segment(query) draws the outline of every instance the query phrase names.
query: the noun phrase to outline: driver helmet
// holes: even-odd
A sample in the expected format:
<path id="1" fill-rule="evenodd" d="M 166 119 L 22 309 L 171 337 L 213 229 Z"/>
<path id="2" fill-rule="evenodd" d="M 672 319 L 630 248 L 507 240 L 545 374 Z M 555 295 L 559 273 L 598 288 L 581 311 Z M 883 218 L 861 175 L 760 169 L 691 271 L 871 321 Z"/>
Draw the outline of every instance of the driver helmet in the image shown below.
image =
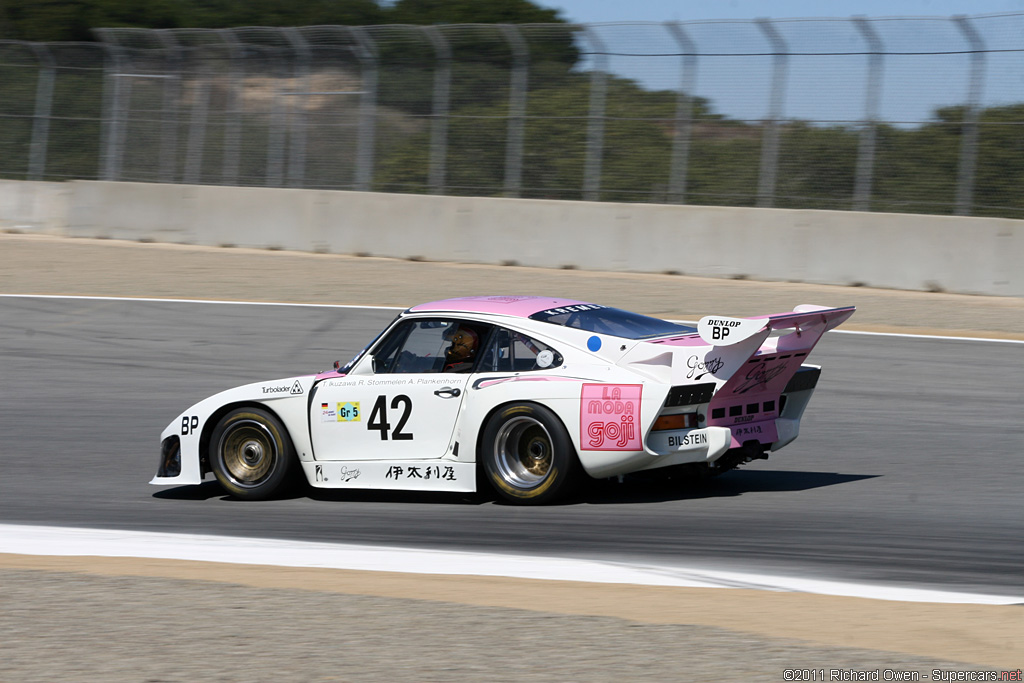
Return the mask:
<path id="1" fill-rule="evenodd" d="M 464 362 L 472 359 L 476 352 L 479 344 L 479 337 L 476 331 L 469 327 L 460 325 L 455 327 L 448 337 L 452 343 L 446 351 L 447 362 Z"/>

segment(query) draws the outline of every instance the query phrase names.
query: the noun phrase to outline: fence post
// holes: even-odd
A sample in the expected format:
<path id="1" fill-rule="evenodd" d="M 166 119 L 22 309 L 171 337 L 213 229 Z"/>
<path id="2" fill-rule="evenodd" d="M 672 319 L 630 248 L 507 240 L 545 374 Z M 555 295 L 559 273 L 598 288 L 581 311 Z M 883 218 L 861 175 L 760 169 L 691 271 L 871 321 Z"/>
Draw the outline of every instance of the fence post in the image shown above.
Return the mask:
<path id="1" fill-rule="evenodd" d="M 773 72 L 767 125 L 763 133 L 757 205 L 761 207 L 773 207 L 776 187 L 780 137 L 779 123 L 782 118 L 784 102 L 788 61 L 787 46 L 783 39 L 769 19 L 759 18 L 754 21 L 770 42 L 773 53 Z"/>
<path id="2" fill-rule="evenodd" d="M 224 133 L 224 149 L 222 161 L 222 184 L 229 186 L 238 185 L 240 158 L 241 126 L 241 112 L 240 82 L 244 73 L 244 51 L 239 41 L 231 29 L 216 29 L 217 34 L 228 47 L 230 56 L 229 83 L 225 109 L 226 119 Z"/>
<path id="3" fill-rule="evenodd" d="M 450 46 L 437 26 L 423 26 L 422 29 L 434 48 L 436 59 L 434 75 L 428 183 L 432 194 L 444 194 L 445 187 L 448 117 L 452 53 Z"/>
<path id="4" fill-rule="evenodd" d="M 291 45 L 295 58 L 294 75 L 301 92 L 292 91 L 289 101 L 289 121 L 290 135 L 288 175 L 288 187 L 304 187 L 307 136 L 304 98 L 308 98 L 310 90 L 310 64 L 312 56 L 308 43 L 296 27 L 287 27 L 282 29 L 286 38 Z"/>
<path id="5" fill-rule="evenodd" d="M 374 171 L 376 105 L 378 77 L 378 58 L 375 44 L 367 31 L 360 27 L 348 27 L 358 46 L 357 55 L 362 67 L 362 77 L 363 83 L 360 107 L 360 117 L 355 186 L 358 191 L 369 191 L 372 186 Z"/>
<path id="6" fill-rule="evenodd" d="M 35 106 L 30 151 L 28 179 L 36 181 L 43 179 L 46 163 L 49 129 L 55 78 L 55 60 L 46 45 L 32 42 L 28 44 L 38 60 L 40 70 L 37 83 Z"/>
<path id="7" fill-rule="evenodd" d="M 103 143 L 101 179 L 107 181 L 118 181 L 120 176 L 121 159 L 123 152 L 126 123 L 123 110 L 130 101 L 130 79 L 125 78 L 125 68 L 128 60 L 123 56 L 123 49 L 117 42 L 115 37 L 106 29 L 93 29 L 102 42 L 108 56 L 105 68 L 104 91 L 104 103 L 106 124 L 105 128 L 106 138 Z"/>
<path id="8" fill-rule="evenodd" d="M 161 137 L 160 160 L 160 182 L 169 183 L 175 182 L 177 162 L 177 141 L 179 117 L 178 103 L 180 102 L 181 84 L 181 76 L 183 68 L 183 61 L 181 57 L 181 47 L 171 29 L 158 29 L 153 31 L 170 56 L 168 60 L 170 67 L 165 74 L 162 109 L 162 120 L 163 128 Z"/>
<path id="9" fill-rule="evenodd" d="M 587 144 L 583 183 L 583 199 L 590 201 L 599 200 L 602 163 L 605 104 L 607 85 L 607 69 L 608 59 L 606 47 L 591 27 L 585 25 L 581 27 L 585 36 L 594 48 L 595 67 L 591 74 L 590 99 L 588 118 Z"/>
<path id="10" fill-rule="evenodd" d="M 286 98 L 284 82 L 289 71 L 283 67 L 276 71 L 273 80 L 275 84 L 269 119 L 266 173 L 265 186 L 270 187 L 280 187 L 284 185 L 286 145 L 287 141 Z M 285 54 L 284 50 L 278 47 L 267 47 L 261 46 L 261 50 L 270 50 L 279 54 L 273 61 L 279 64 L 291 56 Z"/>
<path id="11" fill-rule="evenodd" d="M 955 214 L 965 216 L 971 214 L 977 157 L 979 133 L 980 103 L 983 89 L 985 64 L 985 45 L 977 31 L 966 16 L 958 15 L 952 18 L 969 43 L 971 51 L 971 66 L 964 118 L 956 197 Z"/>
<path id="12" fill-rule="evenodd" d="M 853 210 L 858 211 L 870 211 L 875 151 L 876 147 L 876 128 L 879 115 L 880 95 L 883 72 L 883 61 L 884 45 L 866 17 L 857 16 L 850 19 L 867 44 L 868 48 L 868 80 L 865 97 L 865 120 L 861 128 L 856 169 Z"/>
<path id="13" fill-rule="evenodd" d="M 526 109 L 529 51 L 520 31 L 514 25 L 502 24 L 498 26 L 512 49 L 513 61 L 509 100 L 509 120 L 506 147 L 505 182 L 504 193 L 506 197 L 519 197 L 521 192 L 525 117 Z"/>
<path id="14" fill-rule="evenodd" d="M 685 198 L 688 164 L 693 123 L 693 94 L 696 82 L 697 62 L 697 46 L 683 29 L 679 22 L 665 22 L 666 28 L 677 42 L 682 53 L 680 88 L 677 98 L 674 126 L 674 131 L 667 199 L 669 203 L 684 204 Z"/>
<path id="15" fill-rule="evenodd" d="M 183 175 L 183 182 L 187 184 L 197 184 L 201 183 L 202 165 L 205 143 L 205 137 L 208 115 L 210 88 L 209 68 L 205 65 L 198 70 L 198 82 L 189 123 L 189 132 L 185 164 Z"/>

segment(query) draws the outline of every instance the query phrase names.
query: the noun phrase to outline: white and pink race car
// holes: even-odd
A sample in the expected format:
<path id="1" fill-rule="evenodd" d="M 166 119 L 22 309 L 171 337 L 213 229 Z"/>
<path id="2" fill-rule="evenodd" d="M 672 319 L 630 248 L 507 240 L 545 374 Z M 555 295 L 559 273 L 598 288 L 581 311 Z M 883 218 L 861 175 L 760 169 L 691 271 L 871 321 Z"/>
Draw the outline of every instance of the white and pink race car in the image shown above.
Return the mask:
<path id="1" fill-rule="evenodd" d="M 792 312 L 748 318 L 707 316 L 695 328 L 610 307 L 573 300 L 527 296 L 473 296 L 422 304 L 406 310 L 349 363 L 323 373 L 250 384 L 223 392 L 191 406 L 163 431 L 159 471 L 151 483 L 163 485 L 199 484 L 209 472 L 236 498 L 261 499 L 275 495 L 300 469 L 311 487 L 471 492 L 484 480 L 509 502 L 532 504 L 549 502 L 565 492 L 582 475 L 605 479 L 645 470 L 690 471 L 695 475 L 719 473 L 782 448 L 797 438 L 802 414 L 821 373 L 805 360 L 823 334 L 848 319 L 856 309 L 800 305 Z"/>

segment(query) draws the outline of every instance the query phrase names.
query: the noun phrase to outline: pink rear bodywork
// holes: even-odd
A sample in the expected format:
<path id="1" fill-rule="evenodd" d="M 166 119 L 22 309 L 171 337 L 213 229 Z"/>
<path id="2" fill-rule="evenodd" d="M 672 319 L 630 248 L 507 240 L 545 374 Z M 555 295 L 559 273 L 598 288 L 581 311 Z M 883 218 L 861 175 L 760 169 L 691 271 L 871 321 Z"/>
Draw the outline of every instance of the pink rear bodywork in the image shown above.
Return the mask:
<path id="1" fill-rule="evenodd" d="M 659 344 L 668 346 L 691 347 L 706 347 L 707 343 L 701 339 L 695 331 L 693 334 L 685 335 L 677 337 L 673 337 L 665 339 L 651 340 L 650 343 L 655 344 Z"/>
<path id="2" fill-rule="evenodd" d="M 825 332 L 836 327 L 852 315 L 855 309 L 851 307 L 795 312 L 753 317 L 764 321 L 767 328 L 774 331 L 788 331 L 782 335 L 766 339 L 716 392 L 709 405 L 709 425 L 730 427 L 733 433 L 733 446 L 753 438 L 763 443 L 770 443 L 776 439 L 774 419 L 780 416 L 781 394 Z M 713 417 L 717 409 L 725 412 L 722 417 Z"/>

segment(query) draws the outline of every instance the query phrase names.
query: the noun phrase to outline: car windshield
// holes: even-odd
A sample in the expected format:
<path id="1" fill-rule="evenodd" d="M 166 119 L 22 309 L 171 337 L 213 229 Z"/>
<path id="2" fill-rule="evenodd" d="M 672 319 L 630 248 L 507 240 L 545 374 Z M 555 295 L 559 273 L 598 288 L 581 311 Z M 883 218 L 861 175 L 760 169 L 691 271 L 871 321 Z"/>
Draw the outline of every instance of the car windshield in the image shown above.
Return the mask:
<path id="1" fill-rule="evenodd" d="M 348 374 L 356 364 L 365 354 L 384 334 L 401 316 L 400 315 L 395 318 L 377 334 L 371 342 L 364 347 L 353 357 L 336 371 L 340 374 Z"/>
<path id="2" fill-rule="evenodd" d="M 592 304 L 577 304 L 545 310 L 531 315 L 531 319 L 602 334 L 635 340 L 696 333 L 696 328 L 666 321 L 615 308 Z"/>

